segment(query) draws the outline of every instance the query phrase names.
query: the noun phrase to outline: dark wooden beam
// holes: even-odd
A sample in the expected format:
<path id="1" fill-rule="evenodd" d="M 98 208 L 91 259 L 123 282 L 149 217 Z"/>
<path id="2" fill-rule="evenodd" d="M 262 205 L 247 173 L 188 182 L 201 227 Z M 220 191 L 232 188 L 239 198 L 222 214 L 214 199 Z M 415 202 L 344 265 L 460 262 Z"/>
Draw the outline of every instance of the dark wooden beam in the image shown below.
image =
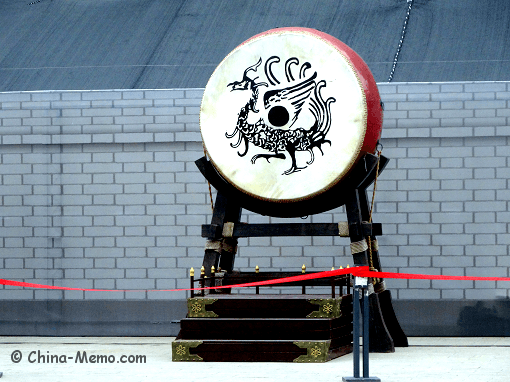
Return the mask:
<path id="1" fill-rule="evenodd" d="M 234 224 L 233 237 L 257 237 L 280 236 L 340 236 L 338 223 L 292 223 L 270 224 L 256 224 L 239 223 Z M 382 235 L 382 225 L 379 223 L 368 223 L 364 222 L 360 224 L 362 232 L 356 232 L 357 235 L 364 236 L 378 236 Z M 202 225 L 202 237 L 217 238 L 221 235 L 222 229 L 217 225 L 211 224 L 209 225 Z M 350 226 L 348 231 L 358 230 L 358 226 Z"/>

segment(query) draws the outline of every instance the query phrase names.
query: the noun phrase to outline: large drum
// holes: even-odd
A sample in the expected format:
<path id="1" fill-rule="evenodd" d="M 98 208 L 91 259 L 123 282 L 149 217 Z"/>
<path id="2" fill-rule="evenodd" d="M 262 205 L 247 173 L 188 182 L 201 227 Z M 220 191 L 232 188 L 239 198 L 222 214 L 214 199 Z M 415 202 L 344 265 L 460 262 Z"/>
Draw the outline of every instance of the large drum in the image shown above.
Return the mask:
<path id="1" fill-rule="evenodd" d="M 294 203 L 324 197 L 333 187 L 342 190 L 339 186 L 365 154 L 374 153 L 382 129 L 382 107 L 376 83 L 367 65 L 354 51 L 336 38 L 316 30 L 303 28 L 278 28 L 256 35 L 235 48 L 216 68 L 205 89 L 200 112 L 200 128 L 205 149 L 216 171 L 240 193 L 268 206 L 287 203 Z M 295 216 L 307 215 L 308 211 L 296 211 Z"/>

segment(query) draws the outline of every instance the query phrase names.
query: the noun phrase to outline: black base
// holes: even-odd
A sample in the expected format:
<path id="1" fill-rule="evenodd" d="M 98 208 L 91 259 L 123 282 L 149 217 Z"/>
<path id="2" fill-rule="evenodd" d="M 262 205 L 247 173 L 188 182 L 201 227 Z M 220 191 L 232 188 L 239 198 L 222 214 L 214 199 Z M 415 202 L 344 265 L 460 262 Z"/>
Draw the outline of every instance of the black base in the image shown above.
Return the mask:
<path id="1" fill-rule="evenodd" d="M 189 298 L 188 303 L 188 311 L 187 318 L 181 320 L 181 330 L 173 344 L 172 361 L 233 362 L 324 362 L 352 352 L 352 295 L 343 295 L 334 299 L 327 295 L 250 295 L 242 296 L 216 295 L 212 294 L 204 297 Z"/>

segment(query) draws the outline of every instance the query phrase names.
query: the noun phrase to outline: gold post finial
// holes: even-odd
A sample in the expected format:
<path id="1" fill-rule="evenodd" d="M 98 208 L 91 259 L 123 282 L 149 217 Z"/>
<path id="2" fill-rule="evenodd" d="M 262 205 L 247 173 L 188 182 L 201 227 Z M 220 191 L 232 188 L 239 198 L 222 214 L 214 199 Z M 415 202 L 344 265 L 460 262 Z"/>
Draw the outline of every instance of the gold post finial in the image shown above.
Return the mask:
<path id="1" fill-rule="evenodd" d="M 215 268 L 214 264 L 211 268 L 211 273 L 214 274 L 215 272 Z"/>
<path id="2" fill-rule="evenodd" d="M 306 272 L 306 268 L 305 264 L 303 264 L 301 270 L 302 268 L 302 273 L 305 273 Z"/>
<path id="3" fill-rule="evenodd" d="M 257 264 L 255 268 L 255 273 L 259 273 L 259 267 Z"/>
<path id="4" fill-rule="evenodd" d="M 190 270 L 190 277 L 194 277 L 194 272 L 195 272 L 193 267 L 191 267 Z"/>
<path id="5" fill-rule="evenodd" d="M 334 266 L 332 266 L 331 271 L 335 270 Z"/>
<path id="6" fill-rule="evenodd" d="M 203 265 L 201 268 L 201 275 L 204 275 L 205 273 L 205 268 Z"/>
<path id="7" fill-rule="evenodd" d="M 349 268 L 350 267 L 348 263 L 346 267 L 347 268 Z"/>
<path id="8" fill-rule="evenodd" d="M 343 266 L 340 266 L 339 269 L 343 269 Z"/>

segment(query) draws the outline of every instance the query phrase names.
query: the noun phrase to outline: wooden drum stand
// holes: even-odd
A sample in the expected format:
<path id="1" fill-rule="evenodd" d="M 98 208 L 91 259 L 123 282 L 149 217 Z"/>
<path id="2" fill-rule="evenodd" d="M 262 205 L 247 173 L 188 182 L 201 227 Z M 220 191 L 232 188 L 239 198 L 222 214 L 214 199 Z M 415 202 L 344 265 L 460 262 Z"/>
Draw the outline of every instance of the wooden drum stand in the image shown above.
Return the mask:
<path id="1" fill-rule="evenodd" d="M 199 170 L 217 192 L 211 223 L 202 227 L 202 237 L 207 238 L 201 276 L 197 279 L 191 274 L 191 286 L 223 286 L 295 275 L 290 272 L 234 272 L 238 238 L 280 236 L 348 236 L 355 266 L 366 266 L 381 272 L 376 236 L 383 234 L 381 224 L 371 222 L 367 191 L 389 160 L 383 156 L 374 155 L 382 126 L 382 106 L 375 82 L 367 66 L 356 53 L 338 40 L 319 31 L 301 28 L 281 28 L 263 33 L 248 40 L 228 55 L 215 71 L 205 90 L 201 108 L 201 133 L 208 156 L 195 161 Z M 293 282 L 290 286 L 301 286 L 301 294 L 291 295 L 257 294 L 230 294 L 230 288 L 215 290 L 188 298 L 188 316 L 181 321 L 181 330 L 173 345 L 173 361 L 272 361 L 323 362 L 352 351 L 352 295 L 348 276 Z M 383 279 L 371 279 L 369 290 L 370 352 L 393 352 L 396 346 L 407 346 L 407 338 L 400 326 L 393 310 L 390 291 L 386 290 Z M 337 223 L 305 223 L 249 224 L 241 222 L 242 208 L 264 215 L 279 217 L 296 217 L 328 211 L 344 204 L 348 221 Z M 306 294 L 306 286 L 331 286 L 331 296 Z M 277 53 L 268 53 L 266 47 L 273 47 Z"/>

